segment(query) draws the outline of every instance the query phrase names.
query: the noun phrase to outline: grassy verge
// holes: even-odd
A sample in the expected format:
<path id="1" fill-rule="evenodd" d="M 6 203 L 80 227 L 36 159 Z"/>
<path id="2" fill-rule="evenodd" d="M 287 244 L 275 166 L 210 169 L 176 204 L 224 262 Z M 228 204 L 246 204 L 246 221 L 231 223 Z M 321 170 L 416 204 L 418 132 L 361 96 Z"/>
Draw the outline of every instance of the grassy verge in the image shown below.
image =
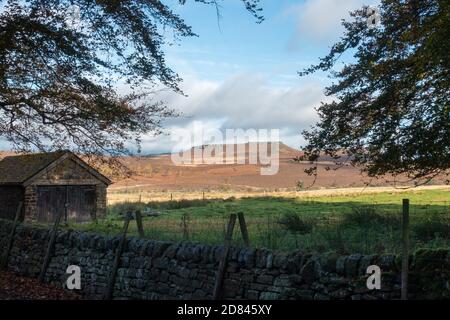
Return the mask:
<path id="1" fill-rule="evenodd" d="M 85 224 L 70 225 L 72 228 L 109 234 L 118 234 L 123 224 L 121 213 L 131 210 L 142 209 L 150 209 L 161 214 L 156 217 L 144 217 L 145 234 L 148 238 L 173 241 L 188 240 L 211 244 L 218 244 L 223 242 L 226 224 L 229 214 L 241 211 L 245 214 L 252 246 L 287 251 L 298 249 L 309 251 L 337 251 L 343 253 L 398 253 L 401 249 L 401 208 L 402 198 L 409 198 L 411 203 L 411 249 L 445 247 L 450 249 L 450 190 L 413 190 L 405 193 L 394 193 L 386 192 L 375 194 L 326 196 L 305 199 L 292 197 L 264 197 L 197 200 L 186 200 L 140 203 L 136 202 L 116 204 L 109 207 L 107 218 Z M 234 245 L 242 245 L 238 226 L 233 237 Z M 129 227 L 132 235 L 138 234 L 134 222 Z"/>

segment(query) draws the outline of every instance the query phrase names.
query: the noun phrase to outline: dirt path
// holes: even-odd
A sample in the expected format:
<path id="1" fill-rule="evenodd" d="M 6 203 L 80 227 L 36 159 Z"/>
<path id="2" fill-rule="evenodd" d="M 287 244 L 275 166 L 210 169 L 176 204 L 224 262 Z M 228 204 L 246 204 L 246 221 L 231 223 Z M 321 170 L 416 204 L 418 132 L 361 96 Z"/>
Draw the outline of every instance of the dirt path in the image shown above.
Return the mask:
<path id="1" fill-rule="evenodd" d="M 10 272 L 0 272 L 0 300 L 76 300 L 81 299 L 81 296 L 64 290 L 48 284 L 41 284 L 35 279 L 18 276 Z"/>

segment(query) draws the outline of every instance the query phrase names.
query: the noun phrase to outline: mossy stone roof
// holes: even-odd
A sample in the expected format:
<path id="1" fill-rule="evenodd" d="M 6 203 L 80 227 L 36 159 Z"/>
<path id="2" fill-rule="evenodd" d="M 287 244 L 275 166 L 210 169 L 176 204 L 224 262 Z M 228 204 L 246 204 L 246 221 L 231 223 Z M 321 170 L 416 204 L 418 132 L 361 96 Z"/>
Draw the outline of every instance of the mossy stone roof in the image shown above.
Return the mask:
<path id="1" fill-rule="evenodd" d="M 67 154 L 73 159 L 84 166 L 85 168 L 107 184 L 112 183 L 109 179 L 100 174 L 99 172 L 88 165 L 69 151 L 63 150 L 65 151 L 60 151 L 45 153 L 38 153 L 5 157 L 0 163 L 0 184 L 5 185 L 13 184 L 16 185 L 21 185 L 34 176 L 62 157 Z"/>

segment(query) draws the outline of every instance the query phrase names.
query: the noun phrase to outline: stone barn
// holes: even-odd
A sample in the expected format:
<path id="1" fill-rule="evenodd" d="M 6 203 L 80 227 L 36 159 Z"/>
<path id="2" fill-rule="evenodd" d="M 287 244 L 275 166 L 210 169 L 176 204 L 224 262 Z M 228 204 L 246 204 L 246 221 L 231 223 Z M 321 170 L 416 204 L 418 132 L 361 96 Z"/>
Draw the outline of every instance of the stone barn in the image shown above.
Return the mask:
<path id="1" fill-rule="evenodd" d="M 0 163 L 0 218 L 13 220 L 21 202 L 20 220 L 50 223 L 54 222 L 59 213 L 63 215 L 61 221 L 85 222 L 105 215 L 106 209 L 106 190 L 111 181 L 70 151 L 60 151 L 49 153 L 40 153 L 5 157 Z"/>

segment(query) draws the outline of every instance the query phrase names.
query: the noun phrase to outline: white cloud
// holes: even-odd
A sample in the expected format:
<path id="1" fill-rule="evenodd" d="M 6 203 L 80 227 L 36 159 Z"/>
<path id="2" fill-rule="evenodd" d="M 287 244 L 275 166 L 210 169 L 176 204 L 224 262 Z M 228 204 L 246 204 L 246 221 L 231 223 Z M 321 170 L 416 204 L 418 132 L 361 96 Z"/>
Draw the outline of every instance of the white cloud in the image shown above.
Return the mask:
<path id="1" fill-rule="evenodd" d="M 219 130 L 224 134 L 226 129 L 279 129 L 281 141 L 293 147 L 300 147 L 304 142 L 301 136 L 301 131 L 314 123 L 317 119 L 315 107 L 319 106 L 321 101 L 329 101 L 323 94 L 323 82 L 308 80 L 298 82 L 292 87 L 277 87 L 270 83 L 270 75 L 255 75 L 247 73 L 231 76 L 223 82 L 201 80 L 192 75 L 185 77 L 182 88 L 188 96 L 186 97 L 171 91 L 161 91 L 152 99 L 165 101 L 167 105 L 174 108 L 183 113 L 181 117 L 164 121 L 166 134 L 157 136 L 149 135 L 142 137 L 142 154 L 178 151 L 190 148 L 190 144 L 180 145 L 170 134 L 179 130 L 194 132 L 196 128 L 196 122 L 201 122 L 204 130 Z M 0 149 L 9 150 L 10 146 L 8 142 L 0 139 Z M 129 144 L 130 149 L 134 150 L 135 145 Z M 122 86 L 120 90 L 125 91 Z"/>
<path id="2" fill-rule="evenodd" d="M 290 44 L 291 49 L 297 47 L 305 40 L 317 42 L 317 43 L 329 40 L 334 40 L 342 33 L 343 29 L 341 25 L 341 20 L 350 18 L 349 12 L 361 8 L 365 5 L 377 5 L 380 0 L 306 0 L 305 2 L 288 7 L 285 12 L 288 15 L 293 16 L 296 20 L 296 29 Z"/>
<path id="3" fill-rule="evenodd" d="M 165 122 L 168 134 L 178 129 L 194 130 L 196 121 L 201 121 L 207 130 L 217 129 L 223 132 L 227 129 L 279 129 L 282 141 L 294 147 L 299 147 L 303 142 L 300 133 L 315 122 L 317 118 L 315 107 L 319 106 L 321 101 L 330 100 L 323 95 L 323 84 L 312 81 L 288 88 L 280 88 L 269 85 L 266 77 L 260 75 L 240 74 L 232 77 L 221 83 L 217 82 L 199 80 L 194 77 L 185 78 L 183 89 L 189 96 L 185 97 L 169 92 L 162 93 L 158 98 L 162 99 L 170 106 L 182 112 L 184 116 Z M 142 146 L 143 152 L 164 152 L 171 151 L 176 144 L 169 135 L 156 137 L 144 137 Z"/>

